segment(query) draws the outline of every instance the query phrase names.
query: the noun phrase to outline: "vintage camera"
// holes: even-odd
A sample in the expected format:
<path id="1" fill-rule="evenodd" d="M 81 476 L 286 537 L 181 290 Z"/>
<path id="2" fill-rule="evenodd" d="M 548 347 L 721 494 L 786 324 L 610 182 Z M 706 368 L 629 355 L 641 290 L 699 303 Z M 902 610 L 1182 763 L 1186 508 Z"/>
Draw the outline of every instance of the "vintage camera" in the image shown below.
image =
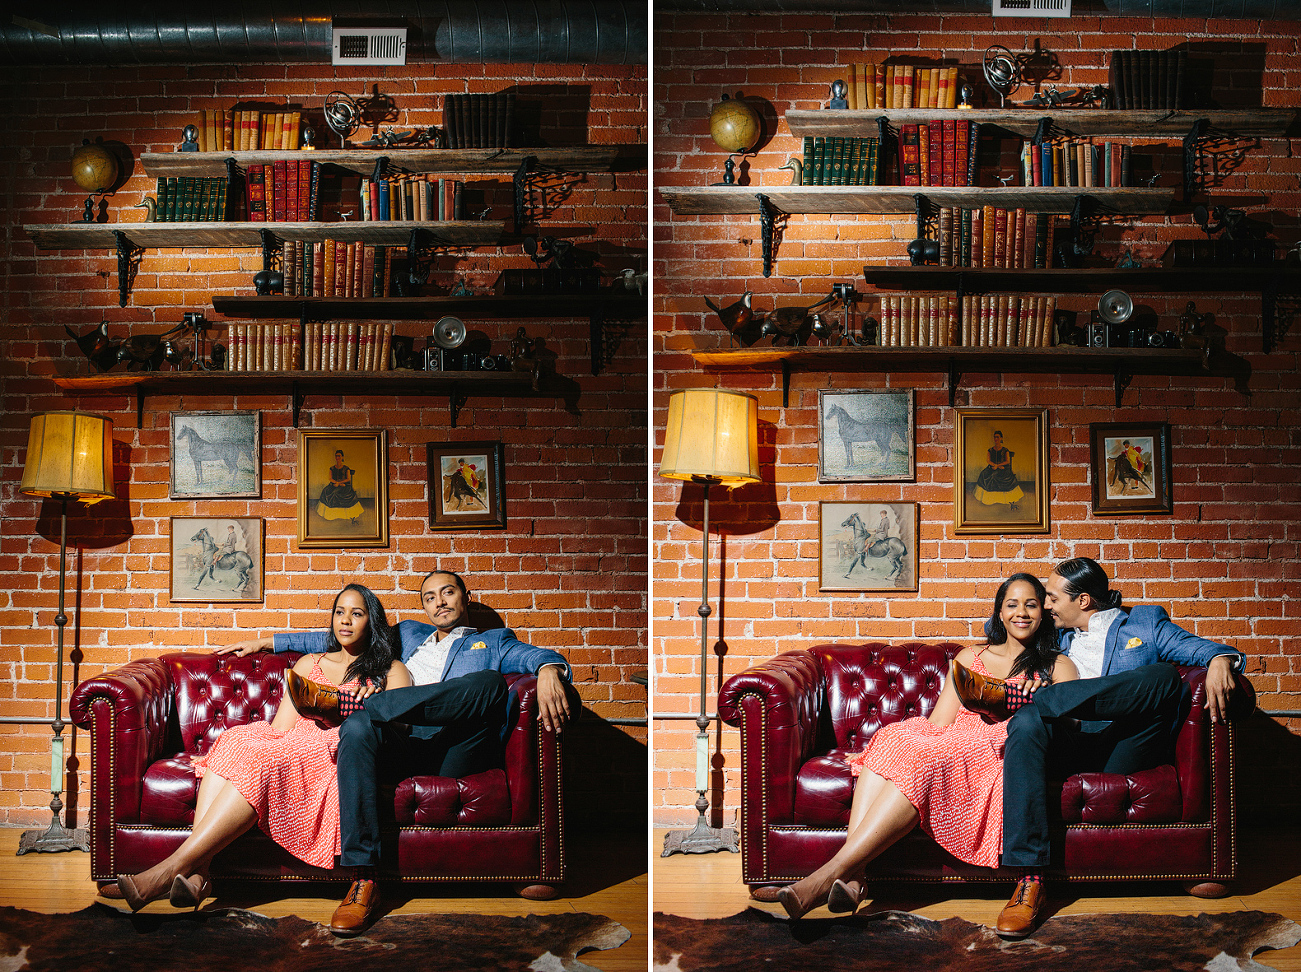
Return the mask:
<path id="1" fill-rule="evenodd" d="M 1087 335 L 1087 346 L 1091 348 L 1106 348 L 1111 346 L 1110 325 L 1104 323 L 1097 322 L 1088 324 Z"/>
<path id="2" fill-rule="evenodd" d="M 1147 346 L 1157 348 L 1174 348 L 1176 349 L 1180 347 L 1179 337 L 1177 333 L 1173 331 L 1153 331 L 1148 333 L 1147 338 Z"/>
<path id="3" fill-rule="evenodd" d="M 426 371 L 510 371 L 510 360 L 504 355 L 482 354 L 478 352 L 433 347 L 426 349 Z"/>

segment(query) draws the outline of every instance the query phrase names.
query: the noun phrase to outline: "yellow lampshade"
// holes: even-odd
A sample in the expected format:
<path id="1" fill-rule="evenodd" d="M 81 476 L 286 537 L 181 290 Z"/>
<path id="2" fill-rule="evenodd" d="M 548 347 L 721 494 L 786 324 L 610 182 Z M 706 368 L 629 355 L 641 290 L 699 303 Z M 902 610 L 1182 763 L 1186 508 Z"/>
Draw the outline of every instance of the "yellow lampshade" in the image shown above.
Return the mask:
<path id="1" fill-rule="evenodd" d="M 669 401 L 665 441 L 659 473 L 663 477 L 683 480 L 708 479 L 731 488 L 760 480 L 758 461 L 757 399 L 751 395 L 717 389 L 690 389 L 673 393 Z"/>
<path id="2" fill-rule="evenodd" d="M 24 494 L 41 497 L 76 498 L 90 504 L 114 497 L 112 457 L 112 421 L 102 416 L 78 411 L 58 411 L 35 414 L 32 418 L 26 459 L 20 489 Z"/>

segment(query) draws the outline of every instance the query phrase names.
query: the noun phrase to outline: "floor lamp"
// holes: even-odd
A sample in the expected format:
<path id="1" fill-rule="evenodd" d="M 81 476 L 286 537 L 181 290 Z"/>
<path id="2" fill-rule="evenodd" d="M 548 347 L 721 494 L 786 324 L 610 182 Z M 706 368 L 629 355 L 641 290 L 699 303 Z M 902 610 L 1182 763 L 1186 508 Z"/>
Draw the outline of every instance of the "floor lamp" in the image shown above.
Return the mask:
<path id="1" fill-rule="evenodd" d="M 62 710 L 62 691 L 65 615 L 66 547 L 66 511 L 69 500 L 81 500 L 89 505 L 113 497 L 112 422 L 102 416 L 76 411 L 38 413 L 32 417 L 24 471 L 20 489 L 26 495 L 60 500 L 61 515 L 58 613 L 56 617 L 58 654 L 51 762 L 52 821 L 47 831 L 28 830 L 20 837 L 18 856 L 31 851 L 54 852 L 78 849 L 89 852 L 87 832 L 81 829 L 68 830 L 60 820 L 65 767 Z"/>
<path id="2" fill-rule="evenodd" d="M 730 489 L 759 480 L 757 432 L 757 399 L 750 395 L 716 389 L 691 389 L 676 392 L 670 396 L 664 446 L 659 475 L 703 485 L 702 562 L 702 599 L 697 612 L 701 618 L 700 647 L 700 694 L 696 742 L 696 778 L 698 821 L 691 831 L 673 831 L 666 835 L 662 857 L 675 853 L 705 853 L 725 850 L 739 852 L 734 828 L 712 828 L 707 824 L 709 755 L 708 727 L 710 722 L 706 706 L 708 665 L 707 628 L 711 612 L 708 595 L 709 487 L 722 484 Z"/>

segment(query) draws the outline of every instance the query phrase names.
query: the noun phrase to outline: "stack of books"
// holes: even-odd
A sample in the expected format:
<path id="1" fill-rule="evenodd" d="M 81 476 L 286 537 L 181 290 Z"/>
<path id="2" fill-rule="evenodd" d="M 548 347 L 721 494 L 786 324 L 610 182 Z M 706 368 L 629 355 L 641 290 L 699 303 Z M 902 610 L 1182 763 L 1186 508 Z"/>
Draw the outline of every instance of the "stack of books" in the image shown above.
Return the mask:
<path id="1" fill-rule="evenodd" d="M 221 152 L 267 150 L 274 151 L 296 151 L 300 149 L 301 126 L 302 118 L 301 112 L 287 107 L 281 111 L 202 109 L 194 122 L 199 131 L 200 152 Z"/>
<path id="2" fill-rule="evenodd" d="M 982 347 L 1051 347 L 1053 343 L 1053 323 L 1057 300 L 1056 295 L 1008 294 L 987 294 L 983 295 L 966 295 L 962 298 L 961 329 L 961 342 L 963 346 Z"/>
<path id="3" fill-rule="evenodd" d="M 304 369 L 310 371 L 390 371 L 390 350 L 393 322 L 372 322 L 307 322 L 306 327 L 304 355 Z"/>
<path id="4" fill-rule="evenodd" d="M 246 173 L 246 196 L 249 221 L 291 222 L 315 221 L 317 217 L 320 176 L 320 163 L 305 159 L 291 161 L 279 160 L 271 164 L 248 165 Z"/>
<path id="5" fill-rule="evenodd" d="M 397 175 L 390 179 L 373 180 L 362 177 L 360 185 L 360 209 L 363 221 L 451 221 L 464 219 L 463 182 L 427 173 Z"/>
<path id="6" fill-rule="evenodd" d="M 228 180 L 223 177 L 161 177 L 157 179 L 155 220 L 159 222 L 212 222 L 225 220 L 228 191 Z"/>
<path id="7" fill-rule="evenodd" d="M 860 186 L 877 184 L 879 154 L 877 138 L 806 136 L 803 141 L 803 156 L 802 185 L 845 185 Z"/>
<path id="8" fill-rule="evenodd" d="M 1115 106 L 1120 109 L 1177 109 L 1184 106 L 1184 78 L 1187 62 L 1187 50 L 1135 50 L 1131 51 L 1113 51 L 1110 58 L 1108 83 L 1113 93 Z"/>
<path id="9" fill-rule="evenodd" d="M 940 347 L 957 345 L 960 337 L 957 296 L 950 294 L 881 295 L 879 344 L 883 347 Z"/>
<path id="10" fill-rule="evenodd" d="M 944 207 L 939 210 L 938 219 L 934 229 L 939 247 L 938 266 L 954 267 L 1017 269 L 1026 268 L 1044 269 L 1052 266 L 1052 237 L 1054 229 L 1054 215 L 1044 213 L 1030 213 L 1020 208 L 1010 210 L 987 206 L 978 209 Z"/>
<path id="11" fill-rule="evenodd" d="M 901 126 L 899 137 L 900 184 L 907 186 L 974 186 L 976 177 L 979 124 L 966 120 L 945 119 L 930 121 L 924 124 L 906 124 Z"/>
<path id="12" fill-rule="evenodd" d="M 301 358 L 301 332 L 299 323 L 231 323 L 228 330 L 228 354 L 230 362 L 227 370 L 267 372 L 299 370 Z"/>
<path id="13" fill-rule="evenodd" d="M 956 107 L 959 82 L 957 67 L 931 67 L 879 62 L 856 63 L 845 66 L 842 79 L 846 81 L 848 108 L 858 110 L 904 108 L 936 108 L 947 109 Z"/>
<path id="14" fill-rule="evenodd" d="M 444 96 L 443 122 L 449 149 L 473 148 L 509 148 L 513 128 L 516 96 L 513 91 L 490 94 L 464 94 Z"/>
<path id="15" fill-rule="evenodd" d="M 368 298 L 388 296 L 390 290 L 394 249 L 405 253 L 405 249 L 334 240 L 320 242 L 286 241 L 282 256 L 286 296 L 305 297 Z"/>
<path id="16" fill-rule="evenodd" d="M 1023 143 L 1021 158 L 1023 180 L 1026 186 L 1107 187 L 1127 187 L 1132 185 L 1131 145 L 1111 142 L 1095 145 L 1090 139 L 1072 138 L 1048 140 L 1037 146 L 1030 142 Z"/>

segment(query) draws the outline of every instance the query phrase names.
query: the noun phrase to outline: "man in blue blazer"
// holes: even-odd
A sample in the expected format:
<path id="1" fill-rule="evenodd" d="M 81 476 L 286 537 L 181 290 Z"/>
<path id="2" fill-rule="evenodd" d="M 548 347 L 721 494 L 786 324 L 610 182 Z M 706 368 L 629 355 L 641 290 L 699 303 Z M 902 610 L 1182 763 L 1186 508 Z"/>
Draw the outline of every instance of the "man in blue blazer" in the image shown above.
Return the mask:
<path id="1" fill-rule="evenodd" d="M 1171 761 L 1174 740 L 1190 702 L 1186 686 L 1173 665 L 1206 666 L 1207 706 L 1214 722 L 1227 719 L 1237 671 L 1241 671 L 1246 656 L 1231 647 L 1197 637 L 1172 622 L 1164 609 L 1152 605 L 1122 609 L 1120 593 L 1111 589 L 1104 569 L 1090 558 L 1077 558 L 1060 563 L 1047 578 L 1045 603 L 1061 633 L 1061 648 L 1079 668 L 1080 680 L 1053 685 L 1031 682 L 1032 702 L 1016 710 L 1009 721 L 1004 757 L 1002 865 L 1022 869 L 1024 875 L 998 920 L 997 931 L 1006 937 L 1025 937 L 1037 924 L 1045 897 L 1042 874 L 1051 857 L 1045 780 L 1085 771 L 1127 774 Z"/>
<path id="2" fill-rule="evenodd" d="M 422 774 L 463 777 L 500 764 L 507 729 L 505 673 L 536 673 L 540 720 L 547 731 L 560 732 L 570 712 L 566 687 L 572 672 L 559 652 L 522 643 L 509 628 L 480 632 L 467 624 L 469 594 L 462 577 L 451 571 L 434 570 L 423 579 L 419 596 L 430 622 L 400 621 L 401 658 L 412 674 L 412 686 L 372 693 L 362 690 L 363 704 L 341 723 L 336 765 L 339 785 L 342 866 L 354 868 L 354 879 L 329 928 L 339 935 L 357 935 L 373 921 L 379 909 L 380 896 L 375 882 L 380 856 L 378 787 L 381 776 Z M 286 633 L 225 646 L 218 652 L 242 654 L 264 650 L 318 653 L 326 651 L 325 631 Z"/>

